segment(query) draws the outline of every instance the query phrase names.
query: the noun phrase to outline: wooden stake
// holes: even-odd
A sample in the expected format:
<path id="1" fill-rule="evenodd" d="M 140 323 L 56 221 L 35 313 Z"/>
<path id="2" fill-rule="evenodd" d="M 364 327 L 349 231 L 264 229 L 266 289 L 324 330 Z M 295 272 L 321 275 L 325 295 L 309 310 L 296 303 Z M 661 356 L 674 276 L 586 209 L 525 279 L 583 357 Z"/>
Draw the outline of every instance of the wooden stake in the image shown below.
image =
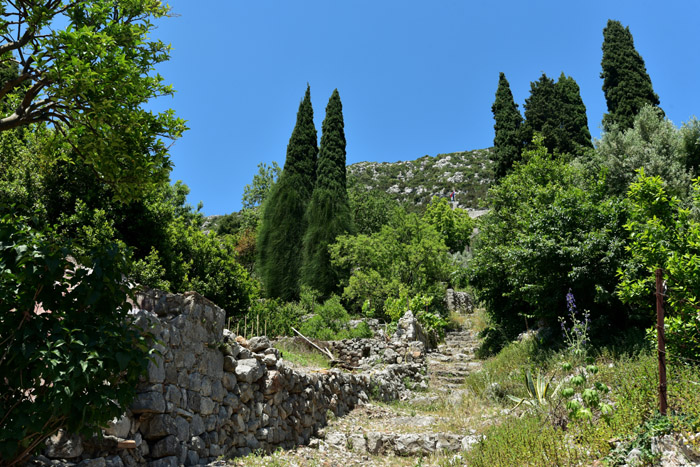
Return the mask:
<path id="1" fill-rule="evenodd" d="M 656 270 L 656 297 L 657 319 L 657 333 L 658 355 L 659 381 L 659 410 L 661 414 L 665 416 L 667 412 L 667 385 L 666 370 L 665 347 L 664 314 L 664 308 L 663 297 L 664 293 L 663 272 L 660 268 Z"/>
<path id="2" fill-rule="evenodd" d="M 335 360 L 331 352 L 327 349 L 324 350 L 315 344 L 293 327 L 290 328 L 301 337 L 308 343 L 322 353 L 328 356 L 331 360 Z"/>

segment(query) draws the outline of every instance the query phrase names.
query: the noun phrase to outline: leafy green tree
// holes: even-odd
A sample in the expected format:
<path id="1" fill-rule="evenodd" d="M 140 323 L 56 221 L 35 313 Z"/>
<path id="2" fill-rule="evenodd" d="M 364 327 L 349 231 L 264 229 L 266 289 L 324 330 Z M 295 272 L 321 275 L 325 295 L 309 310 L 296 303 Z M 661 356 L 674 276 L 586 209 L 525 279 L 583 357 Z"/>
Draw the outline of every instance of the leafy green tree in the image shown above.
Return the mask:
<path id="1" fill-rule="evenodd" d="M 603 79 L 603 89 L 606 99 L 608 111 L 603 118 L 603 126 L 608 131 L 615 125 L 624 130 L 632 127 L 635 117 L 645 105 L 659 106 L 659 97 L 654 91 L 642 57 L 635 49 L 632 35 L 628 27 L 623 27 L 619 21 L 609 20 L 603 32 L 604 40 L 602 46 L 603 53 L 601 78 Z"/>
<path id="2" fill-rule="evenodd" d="M 370 234 L 378 231 L 389 222 L 393 215 L 395 210 L 400 208 L 398 203 L 389 196 L 386 192 L 379 190 L 367 190 L 359 186 L 353 177 L 352 178 L 348 180 L 348 192 L 350 207 L 352 214 L 353 225 L 356 233 Z"/>
<path id="3" fill-rule="evenodd" d="M 175 117 L 172 111 L 156 114 L 143 108 L 153 98 L 164 95 L 172 95 L 173 91 L 154 70 L 155 65 L 169 59 L 169 46 L 158 40 L 150 40 L 149 35 L 155 27 L 152 20 L 168 16 L 169 7 L 156 0 L 125 2 L 114 0 L 90 0 L 68 3 L 57 1 L 36 3 L 1 1 L 0 7 L 4 17 L 0 21 L 0 33 L 5 40 L 0 47 L 0 63 L 17 63 L 21 73 L 0 88 L 0 100 L 9 103 L 0 117 L 0 132 L 37 123 L 50 123 L 56 132 L 55 144 L 71 148 L 105 180 L 113 184 L 116 194 L 123 199 L 129 199 L 166 179 L 171 165 L 164 138 L 178 138 L 185 128 L 184 121 Z"/>
<path id="4" fill-rule="evenodd" d="M 185 202 L 189 188 L 180 182 L 174 184 L 164 183 L 140 198 L 126 203 L 114 200 L 112 187 L 99 179 L 88 165 L 78 159 L 68 162 L 57 161 L 42 177 L 40 197 L 48 224 L 60 226 L 61 237 L 66 241 L 70 240 L 76 250 L 85 250 L 118 240 L 128 250 L 133 261 L 125 274 L 142 285 L 177 292 L 195 290 L 212 300 L 232 315 L 243 314 L 257 291 L 247 272 L 238 263 L 236 239 L 202 231 L 203 215 Z"/>
<path id="5" fill-rule="evenodd" d="M 636 313 L 646 326 L 652 326 L 655 321 L 655 270 L 661 267 L 666 284 L 666 338 L 668 355 L 672 358 L 691 359 L 691 364 L 700 362 L 700 323 L 698 316 L 700 289 L 700 258 L 697 253 L 700 242 L 700 223 L 696 214 L 700 208 L 700 179 L 695 179 L 692 200 L 687 208 L 678 198 L 670 195 L 661 176 L 646 176 L 644 169 L 640 169 L 636 180 L 631 185 L 628 194 L 631 206 L 629 220 L 625 227 L 630 232 L 630 258 L 620 270 L 620 281 L 619 294 L 624 301 L 634 305 Z M 655 328 L 649 328 L 650 337 L 656 341 Z"/>
<path id="6" fill-rule="evenodd" d="M 697 129 L 692 122 L 683 130 L 678 130 L 669 120 L 664 118 L 660 109 L 647 105 L 641 109 L 634 119 L 634 126 L 624 130 L 617 126 L 604 133 L 598 144 L 597 151 L 591 155 L 593 168 L 596 172 L 603 168 L 607 173 L 606 182 L 611 193 L 618 196 L 624 195 L 632 182 L 637 169 L 644 168 L 646 174 L 652 176 L 659 175 L 668 183 L 667 190 L 674 195 L 685 196 L 690 186 L 691 175 L 687 167 L 695 162 L 690 162 L 696 155 Z"/>
<path id="7" fill-rule="evenodd" d="M 515 102 L 508 82 L 503 72 L 501 72 L 494 102 L 492 106 L 493 117 L 495 121 L 494 128 L 495 132 L 494 141 L 494 148 L 496 164 L 495 173 L 496 179 L 500 179 L 510 171 L 514 162 L 520 159 L 520 155 L 523 147 L 523 142 L 520 130 L 522 123 L 522 117 Z"/>
<path id="8" fill-rule="evenodd" d="M 566 313 L 566 294 L 571 290 L 581 308 L 590 310 L 593 323 L 603 330 L 612 323 L 625 324 L 626 314 L 615 294 L 617 268 L 623 258 L 626 235 L 623 229 L 625 213 L 622 201 L 609 197 L 601 179 L 586 177 L 583 170 L 549 154 L 538 136 L 534 149 L 523 152 L 523 162 L 516 165 L 515 170 L 489 191 L 491 211 L 480 219 L 479 233 L 472 244 L 473 257 L 469 265 L 470 283 L 495 323 L 511 339 L 527 327 L 526 321 L 554 327 L 558 318 Z"/>
<path id="9" fill-rule="evenodd" d="M 441 233 L 446 244 L 453 253 L 463 252 L 469 245 L 470 241 L 475 225 L 474 221 L 470 217 L 467 211 L 459 208 L 452 209 L 446 198 L 433 197 L 423 216 L 423 220 L 433 226 L 437 231 Z"/>
<path id="10" fill-rule="evenodd" d="M 331 262 L 328 246 L 336 241 L 336 237 L 352 232 L 352 220 L 347 192 L 346 173 L 346 144 L 341 100 L 337 88 L 330 97 L 322 127 L 322 134 L 318 164 L 317 178 L 311 201 L 306 213 L 307 228 L 303 241 L 303 263 L 301 274 L 303 284 L 319 291 L 325 297 L 337 290 L 343 271 L 335 267 Z"/>
<path id="11" fill-rule="evenodd" d="M 299 293 L 299 278 L 302 260 L 302 243 L 306 226 L 305 213 L 311 197 L 316 177 L 317 135 L 313 120 L 313 110 L 310 98 L 310 89 L 307 85 L 306 94 L 299 107 L 296 124 L 287 147 L 287 155 L 283 171 L 265 203 L 256 242 L 257 272 L 262 281 L 268 296 L 288 301 L 297 297 Z"/>
<path id="12" fill-rule="evenodd" d="M 264 163 L 258 164 L 258 173 L 254 175 L 252 182 L 244 187 L 244 192 L 242 198 L 242 209 L 253 209 L 262 206 L 280 175 L 281 170 L 277 162 L 273 161 L 271 167 Z"/>
<path id="13" fill-rule="evenodd" d="M 131 307 L 127 301 L 129 292 L 122 279 L 122 273 L 126 268 L 125 257 L 115 245 L 102 245 L 83 254 L 72 251 L 69 245 L 57 243 L 51 230 L 42 233 L 34 225 L 36 221 L 13 215 L 0 217 L 0 372 L 3 376 L 0 380 L 0 464 L 13 465 L 42 447 L 45 439 L 61 428 L 84 434 L 92 434 L 111 419 L 120 415 L 134 397 L 133 389 L 147 366 L 147 337 L 132 326 L 127 315 Z M 80 267 L 68 261 L 69 255 L 76 257 Z"/>
<path id="14" fill-rule="evenodd" d="M 351 271 L 350 277 L 341 281 L 344 288 L 343 297 L 358 308 L 365 302 L 380 315 L 386 314 L 385 303 L 390 297 L 395 299 L 405 296 L 415 297 L 419 295 L 433 297 L 432 304 L 439 309 L 445 294 L 446 285 L 453 270 L 444 238 L 435 227 L 415 214 L 408 214 L 402 209 L 398 209 L 389 223 L 383 226 L 380 231 L 369 234 L 345 235 L 338 237 L 336 242 L 330 246 L 332 262 L 338 268 Z"/>

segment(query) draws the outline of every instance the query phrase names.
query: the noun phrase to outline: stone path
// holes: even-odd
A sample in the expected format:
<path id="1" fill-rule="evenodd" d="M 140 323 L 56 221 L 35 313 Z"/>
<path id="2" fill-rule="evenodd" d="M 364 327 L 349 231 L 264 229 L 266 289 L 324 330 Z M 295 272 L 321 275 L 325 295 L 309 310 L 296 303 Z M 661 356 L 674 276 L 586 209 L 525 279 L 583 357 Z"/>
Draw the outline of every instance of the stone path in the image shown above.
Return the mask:
<path id="1" fill-rule="evenodd" d="M 477 333 L 471 327 L 471 322 L 467 319 L 462 328 L 454 331 L 447 332 L 444 343 L 439 345 L 437 351 L 429 353 L 427 357 L 428 373 L 430 377 L 431 386 L 434 390 L 448 393 L 461 388 L 467 375 L 481 368 L 481 362 L 476 360 L 474 356 L 478 343 Z"/>
<path id="2" fill-rule="evenodd" d="M 396 404 L 380 405 L 373 403 L 362 405 L 344 417 L 334 420 L 307 446 L 257 459 L 263 466 L 267 462 L 276 465 L 383 465 L 415 465 L 416 458 L 424 458 L 422 465 L 447 464 L 460 465 L 460 452 L 480 439 L 461 415 L 458 407 L 467 391 L 463 383 L 468 373 L 479 370 L 481 363 L 475 360 L 474 353 L 478 343 L 476 332 L 471 329 L 468 316 L 462 328 L 446 334 L 445 342 L 427 355 L 427 368 L 430 387 L 428 391 L 414 392 L 412 398 Z M 242 459 L 233 465 L 257 465 L 253 459 Z"/>

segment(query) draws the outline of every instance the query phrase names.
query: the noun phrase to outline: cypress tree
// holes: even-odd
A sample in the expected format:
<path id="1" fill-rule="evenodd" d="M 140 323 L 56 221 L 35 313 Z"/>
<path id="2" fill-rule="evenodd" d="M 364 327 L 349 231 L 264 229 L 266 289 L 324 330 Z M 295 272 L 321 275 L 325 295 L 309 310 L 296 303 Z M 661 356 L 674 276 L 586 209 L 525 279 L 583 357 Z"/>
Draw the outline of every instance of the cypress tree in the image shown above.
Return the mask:
<path id="1" fill-rule="evenodd" d="M 578 154 L 584 148 L 592 148 L 591 136 L 587 121 L 586 108 L 580 95 L 580 88 L 572 77 L 568 77 L 562 72 L 555 86 L 555 101 L 557 109 L 558 127 L 555 132 L 556 146 L 560 153 Z"/>
<path id="2" fill-rule="evenodd" d="M 492 106 L 492 111 L 495 122 L 494 127 L 495 132 L 494 141 L 494 147 L 496 167 L 495 172 L 496 179 L 499 179 L 506 175 L 511 168 L 514 162 L 520 159 L 523 143 L 520 133 L 520 129 L 522 122 L 522 117 L 514 100 L 509 84 L 503 72 L 499 74 L 499 81 L 494 102 Z"/>
<path id="3" fill-rule="evenodd" d="M 289 141 L 283 171 L 265 203 L 257 240 L 257 269 L 268 296 L 289 301 L 299 296 L 299 277 L 301 266 L 301 251 L 304 232 L 306 231 L 305 213 L 312 194 L 316 175 L 317 149 L 317 135 L 313 120 L 313 112 L 310 96 L 310 88 L 307 84 L 306 94 L 299 107 L 296 124 Z"/>
<path id="4" fill-rule="evenodd" d="M 522 132 L 523 138 L 527 145 L 530 145 L 535 132 L 541 133 L 544 138 L 544 143 L 548 150 L 552 153 L 556 145 L 555 131 L 558 127 L 558 112 L 557 108 L 555 82 L 544 73 L 543 73 L 539 80 L 531 83 L 530 95 L 525 101 L 524 109 L 525 119 Z"/>
<path id="5" fill-rule="evenodd" d="M 348 233 L 352 230 L 352 223 L 346 184 L 346 144 L 341 100 L 337 88 L 331 96 L 326 109 L 326 115 L 322 125 L 322 133 L 318 163 L 316 183 L 306 216 L 308 226 L 303 240 L 303 263 L 301 275 L 303 284 L 318 290 L 324 297 L 337 290 L 341 272 L 331 265 L 328 247 L 340 235 Z"/>
<path id="6" fill-rule="evenodd" d="M 573 78 L 569 77 L 562 73 L 557 82 L 543 74 L 538 81 L 531 83 L 531 93 L 525 104 L 525 122 L 523 126 L 523 138 L 530 143 L 535 132 L 541 133 L 544 138 L 544 145 L 552 154 L 557 153 L 579 154 L 583 148 L 588 148 L 592 147 L 590 132 L 588 126 L 585 106 L 580 95 L 579 87 Z"/>
<path id="7" fill-rule="evenodd" d="M 623 27 L 619 21 L 609 20 L 603 32 L 604 39 L 603 44 L 602 68 L 603 90 L 607 101 L 608 113 L 603 116 L 603 125 L 607 132 L 616 123 L 620 129 L 624 130 L 633 127 L 634 118 L 646 104 L 659 107 L 659 97 L 653 90 L 651 80 L 646 70 L 644 61 L 634 46 L 633 38 L 628 27 Z"/>

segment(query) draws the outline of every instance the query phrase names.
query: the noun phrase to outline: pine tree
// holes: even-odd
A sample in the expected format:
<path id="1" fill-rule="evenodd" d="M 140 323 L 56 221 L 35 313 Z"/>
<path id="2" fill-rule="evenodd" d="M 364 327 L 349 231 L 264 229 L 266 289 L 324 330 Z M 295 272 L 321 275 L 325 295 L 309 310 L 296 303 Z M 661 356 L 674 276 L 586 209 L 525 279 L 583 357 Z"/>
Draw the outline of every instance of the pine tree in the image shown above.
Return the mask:
<path id="1" fill-rule="evenodd" d="M 610 131 L 612 125 L 617 124 L 621 130 L 633 127 L 634 118 L 646 103 L 659 107 L 659 97 L 653 90 L 651 80 L 646 70 L 644 61 L 634 46 L 633 38 L 628 27 L 623 27 L 619 21 L 609 20 L 603 32 L 604 39 L 602 47 L 603 52 L 601 77 L 603 81 L 603 90 L 607 101 L 608 113 L 603 116 L 603 125 L 606 131 Z"/>
<path id="2" fill-rule="evenodd" d="M 586 108 L 580 95 L 580 90 L 578 85 L 572 77 L 568 77 L 562 72 L 555 86 L 555 101 L 557 109 L 558 127 L 555 131 L 556 148 L 560 153 L 579 154 L 583 148 L 592 148 L 591 136 L 587 121 Z"/>
<path id="3" fill-rule="evenodd" d="M 297 299 L 299 292 L 299 278 L 302 258 L 300 254 L 304 233 L 306 229 L 305 214 L 312 194 L 316 175 L 317 149 L 317 135 L 313 120 L 313 111 L 310 96 L 310 87 L 307 86 L 306 94 L 299 107 L 296 124 L 288 144 L 285 165 L 277 183 L 272 189 L 265 204 L 257 239 L 257 270 L 268 296 L 288 300 Z"/>
<path id="4" fill-rule="evenodd" d="M 495 122 L 494 127 L 495 132 L 494 141 L 495 163 L 496 161 L 495 177 L 499 179 L 506 175 L 511 168 L 514 162 L 520 159 L 523 143 L 520 133 L 520 129 L 522 122 L 522 117 L 515 102 L 508 82 L 503 71 L 499 76 L 499 81 L 495 100 L 492 106 L 492 111 Z"/>
<path id="5" fill-rule="evenodd" d="M 326 115 L 322 125 L 322 133 L 317 171 L 316 185 L 306 215 L 308 227 L 304 237 L 303 248 L 302 284 L 310 286 L 326 296 L 337 290 L 341 272 L 331 265 L 328 247 L 338 236 L 351 232 L 352 226 L 346 183 L 346 144 L 341 100 L 337 89 L 333 92 L 326 109 Z"/>

